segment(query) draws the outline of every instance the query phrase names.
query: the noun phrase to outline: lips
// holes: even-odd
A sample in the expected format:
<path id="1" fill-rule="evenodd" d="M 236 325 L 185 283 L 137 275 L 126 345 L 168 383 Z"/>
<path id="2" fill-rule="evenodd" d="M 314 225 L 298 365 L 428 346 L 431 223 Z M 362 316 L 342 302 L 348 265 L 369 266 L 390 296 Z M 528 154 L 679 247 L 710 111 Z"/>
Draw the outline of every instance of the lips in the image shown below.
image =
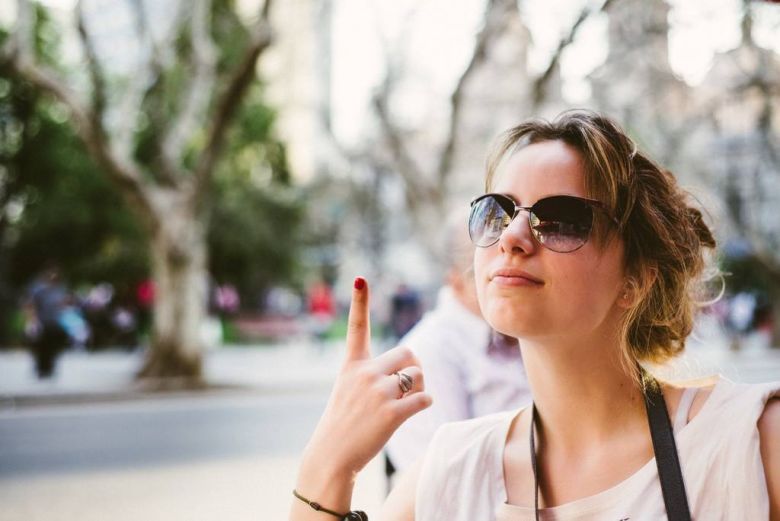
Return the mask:
<path id="1" fill-rule="evenodd" d="M 541 285 L 545 284 L 542 280 L 522 270 L 514 268 L 501 268 L 493 271 L 490 275 L 490 279 L 499 282 Z"/>

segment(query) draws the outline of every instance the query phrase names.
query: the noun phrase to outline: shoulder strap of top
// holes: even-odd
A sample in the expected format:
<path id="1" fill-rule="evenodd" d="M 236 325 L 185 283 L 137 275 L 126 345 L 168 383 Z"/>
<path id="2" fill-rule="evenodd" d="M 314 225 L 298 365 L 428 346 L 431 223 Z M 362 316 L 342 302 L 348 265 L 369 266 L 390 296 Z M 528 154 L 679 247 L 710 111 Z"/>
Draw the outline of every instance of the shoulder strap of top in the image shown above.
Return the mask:
<path id="1" fill-rule="evenodd" d="M 691 521 L 690 512 L 675 441 L 667 408 L 659 385 L 655 379 L 640 369 L 643 373 L 643 378 L 648 384 L 645 389 L 644 396 L 657 468 L 668 521 Z"/>
<path id="2" fill-rule="evenodd" d="M 677 434 L 687 423 L 687 419 L 689 415 L 690 409 L 698 390 L 696 387 L 687 387 L 683 392 L 678 405 L 675 417 L 673 428 L 674 433 Z"/>

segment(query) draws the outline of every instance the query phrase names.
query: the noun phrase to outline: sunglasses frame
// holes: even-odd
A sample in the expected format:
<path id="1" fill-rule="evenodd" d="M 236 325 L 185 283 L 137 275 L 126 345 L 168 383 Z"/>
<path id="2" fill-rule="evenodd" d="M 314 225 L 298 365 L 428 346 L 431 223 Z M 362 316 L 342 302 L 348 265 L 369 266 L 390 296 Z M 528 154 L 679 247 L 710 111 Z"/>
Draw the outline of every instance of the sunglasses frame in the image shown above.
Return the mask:
<path id="1" fill-rule="evenodd" d="M 507 214 L 511 214 L 511 217 L 494 242 L 483 246 L 475 243 L 475 246 L 486 248 L 495 245 L 500 239 L 502 233 L 517 216 L 521 211 L 525 211 L 529 213 L 528 224 L 531 234 L 536 242 L 547 249 L 559 253 L 570 253 L 578 250 L 587 243 L 592 231 L 592 224 L 585 241 L 575 249 L 561 252 L 553 249 L 541 242 L 537 236 L 531 224 L 531 215 L 534 215 L 533 208 L 542 201 L 552 198 L 564 197 L 580 201 L 591 207 L 599 210 L 607 216 L 614 224 L 619 226 L 619 222 L 611 214 L 604 203 L 597 200 L 565 194 L 552 195 L 544 197 L 538 200 L 532 206 L 520 206 L 510 195 L 499 193 L 487 193 L 474 198 L 470 203 L 470 208 L 473 208 L 475 204 L 484 199 L 490 197 L 494 198 L 501 207 Z M 469 225 L 469 235 L 471 233 Z"/>

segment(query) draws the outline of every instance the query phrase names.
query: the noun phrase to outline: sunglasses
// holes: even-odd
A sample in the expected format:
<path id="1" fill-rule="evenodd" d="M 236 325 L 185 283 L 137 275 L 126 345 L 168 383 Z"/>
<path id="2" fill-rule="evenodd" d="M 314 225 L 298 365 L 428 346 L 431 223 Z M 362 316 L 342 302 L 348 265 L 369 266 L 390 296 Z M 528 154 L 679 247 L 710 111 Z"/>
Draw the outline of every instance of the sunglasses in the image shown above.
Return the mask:
<path id="1" fill-rule="evenodd" d="M 522 210 L 529 212 L 529 225 L 531 233 L 538 243 L 554 252 L 565 253 L 572 252 L 580 248 L 587 242 L 593 226 L 593 209 L 601 211 L 614 223 L 618 224 L 616 219 L 609 214 L 604 204 L 599 201 L 567 195 L 556 195 L 541 199 L 529 207 L 520 206 L 509 195 L 490 193 L 478 197 L 472 201 L 469 222 L 469 234 L 472 241 L 477 247 L 488 247 L 497 243 L 502 233 Z"/>

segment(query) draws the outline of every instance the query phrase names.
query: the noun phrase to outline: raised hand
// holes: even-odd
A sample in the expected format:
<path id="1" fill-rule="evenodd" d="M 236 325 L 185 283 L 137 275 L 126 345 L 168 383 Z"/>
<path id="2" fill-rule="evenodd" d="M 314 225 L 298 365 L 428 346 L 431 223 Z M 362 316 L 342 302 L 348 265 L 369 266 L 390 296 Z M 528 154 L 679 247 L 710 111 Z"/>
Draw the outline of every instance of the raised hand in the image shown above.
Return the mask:
<path id="1" fill-rule="evenodd" d="M 418 361 L 410 349 L 400 346 L 372 359 L 370 353 L 369 290 L 365 279 L 356 278 L 349 315 L 345 360 L 337 378 L 326 409 L 306 449 L 301 472 L 306 472 L 308 468 L 326 468 L 329 475 L 354 477 L 382 448 L 395 430 L 408 418 L 431 405 L 431 397 L 424 392 L 424 380 Z M 398 373 L 408 375 L 412 381 L 411 390 L 403 393 Z"/>

